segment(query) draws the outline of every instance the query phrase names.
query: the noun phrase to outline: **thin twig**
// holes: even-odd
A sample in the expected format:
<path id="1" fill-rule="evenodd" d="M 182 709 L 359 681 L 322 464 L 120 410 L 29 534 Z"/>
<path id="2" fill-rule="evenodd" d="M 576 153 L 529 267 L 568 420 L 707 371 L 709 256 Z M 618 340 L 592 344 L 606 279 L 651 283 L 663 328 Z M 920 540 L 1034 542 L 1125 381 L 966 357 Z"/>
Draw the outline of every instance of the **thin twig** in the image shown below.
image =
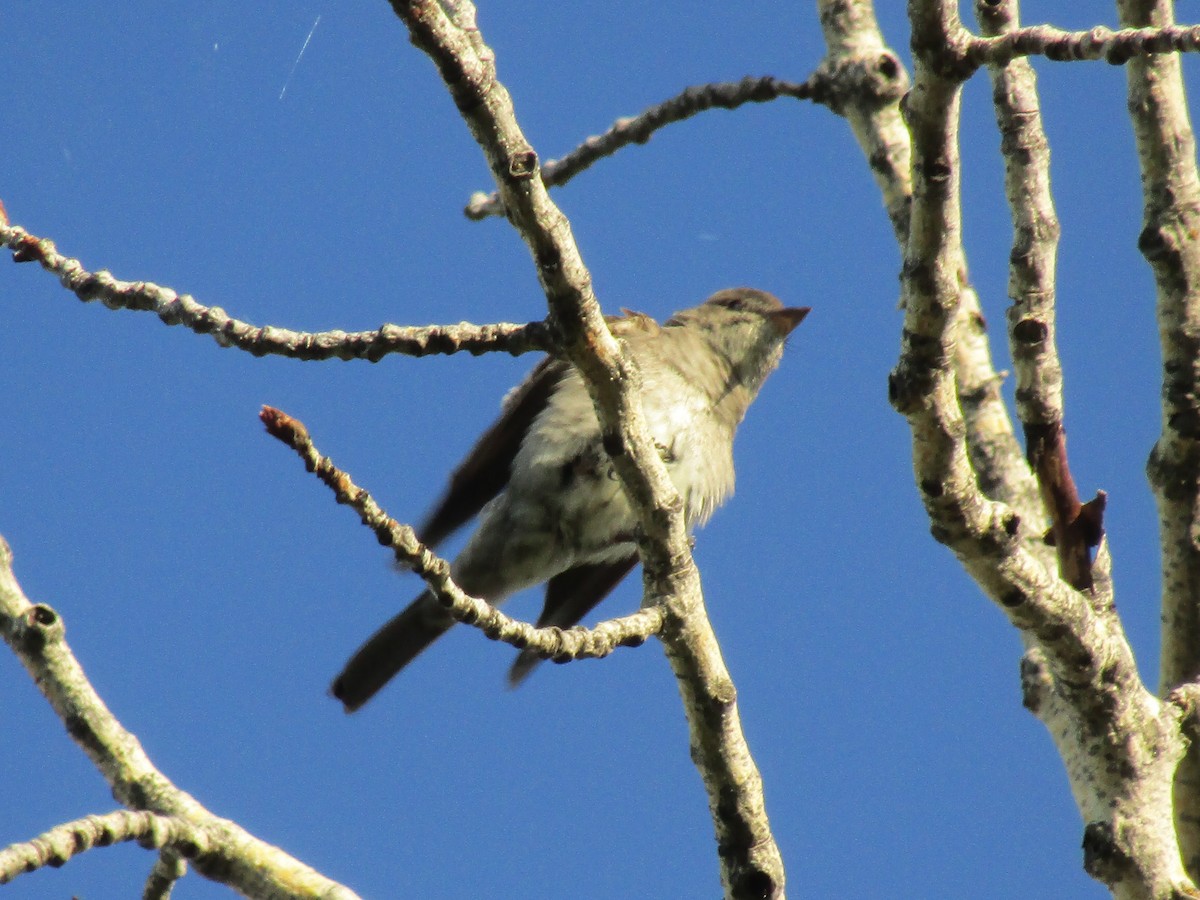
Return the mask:
<path id="1" fill-rule="evenodd" d="M 1046 24 L 1013 29 L 997 35 L 973 38 L 966 44 L 964 62 L 975 66 L 992 65 L 1003 66 L 1016 57 L 1043 56 L 1052 61 L 1103 60 L 1114 65 L 1122 65 L 1137 57 L 1200 51 L 1200 26 L 1176 26 L 1129 28 L 1116 31 L 1100 26 L 1084 31 L 1068 32 Z"/>
<path id="2" fill-rule="evenodd" d="M 628 616 L 603 622 L 592 628 L 577 626 L 565 630 L 557 627 L 540 628 L 511 618 L 484 600 L 467 595 L 451 578 L 449 563 L 438 557 L 418 540 L 413 529 L 390 518 L 364 489 L 359 487 L 327 457 L 319 454 L 302 422 L 272 407 L 264 407 L 259 416 L 268 432 L 297 452 L 308 471 L 313 473 L 334 492 L 338 502 L 350 506 L 383 545 L 391 547 L 398 562 L 425 580 L 430 590 L 457 621 L 476 627 L 488 637 L 560 662 L 576 659 L 604 657 L 620 646 L 638 646 L 662 629 L 664 616 L 661 607 L 646 607 Z"/>
<path id="3" fill-rule="evenodd" d="M 186 875 L 187 865 L 186 859 L 173 849 L 165 847 L 159 853 L 143 888 L 142 900 L 168 900 L 176 883 Z"/>
<path id="4" fill-rule="evenodd" d="M 147 848 L 162 848 L 170 845 L 186 847 L 187 855 L 209 852 L 209 836 L 180 817 L 158 815 L 148 811 L 135 811 L 121 809 L 102 815 L 91 815 L 59 825 L 29 841 L 13 844 L 0 850 L 0 884 L 6 884 L 18 876 L 47 866 L 58 868 L 72 858 L 95 847 L 106 847 L 120 842 L 135 841 Z"/>
<path id="5" fill-rule="evenodd" d="M 799 83 L 781 80 L 770 76 L 758 77 L 748 76 L 740 81 L 713 83 L 689 87 L 674 97 L 648 108 L 636 116 L 618 119 L 604 134 L 589 137 L 564 157 L 544 163 L 541 169 L 542 182 L 547 187 L 562 185 L 598 161 L 631 144 L 646 144 L 657 130 L 714 108 L 731 110 L 749 102 L 765 102 L 784 97 L 806 100 L 814 98 L 814 85 L 809 81 Z M 475 220 L 505 214 L 498 190 L 490 193 L 478 192 L 471 197 L 464 211 L 468 218 Z"/>
<path id="6" fill-rule="evenodd" d="M 387 324 L 373 331 L 300 332 L 271 326 L 257 326 L 230 317 L 222 308 L 202 305 L 191 296 L 148 282 L 129 282 L 116 279 L 107 271 L 90 272 L 78 260 L 60 255 L 52 241 L 32 235 L 21 228 L 0 224 L 0 244 L 11 248 L 15 262 L 37 262 L 48 271 L 58 276 L 63 285 L 84 302 L 99 300 L 110 309 L 125 309 L 154 312 L 166 325 L 184 325 L 199 334 L 210 334 L 222 346 L 238 348 L 256 355 L 278 355 L 302 360 L 361 359 L 375 362 L 390 354 L 417 356 L 466 352 L 476 355 L 496 350 L 516 354 L 553 348 L 546 323 L 475 325 L 467 323 L 418 327 Z"/>

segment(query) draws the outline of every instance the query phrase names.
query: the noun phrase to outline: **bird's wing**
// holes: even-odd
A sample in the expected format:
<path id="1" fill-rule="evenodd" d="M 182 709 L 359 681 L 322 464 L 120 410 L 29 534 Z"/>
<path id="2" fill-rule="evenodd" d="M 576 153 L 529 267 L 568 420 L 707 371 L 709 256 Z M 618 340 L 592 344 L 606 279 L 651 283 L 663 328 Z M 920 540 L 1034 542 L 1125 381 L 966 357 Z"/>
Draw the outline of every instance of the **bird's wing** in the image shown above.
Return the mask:
<path id="1" fill-rule="evenodd" d="M 547 583 L 543 610 L 536 624 L 540 627 L 555 626 L 566 628 L 578 623 L 616 587 L 632 569 L 638 560 L 636 553 L 613 562 L 580 565 L 554 576 Z M 526 649 L 520 653 L 510 669 L 508 678 L 510 686 L 515 687 L 525 679 L 542 659 L 535 653 Z"/>
<path id="2" fill-rule="evenodd" d="M 548 357 L 540 362 L 527 377 L 505 400 L 500 417 L 481 437 L 452 474 L 446 493 L 417 532 L 423 542 L 432 548 L 480 512 L 483 506 L 503 490 L 508 483 L 512 463 L 520 448 L 526 434 L 537 416 L 546 406 L 550 396 L 567 371 L 567 363 Z"/>
<path id="3" fill-rule="evenodd" d="M 551 395 L 569 369 L 569 363 L 546 356 L 505 399 L 500 417 L 481 437 L 452 475 L 446 493 L 418 531 L 421 540 L 430 547 L 435 546 L 479 513 L 483 506 L 503 490 L 508 483 L 512 463 L 533 421 L 546 406 Z M 611 329 L 619 336 L 656 333 L 660 326 L 646 314 L 623 310 L 626 315 L 606 317 Z"/>

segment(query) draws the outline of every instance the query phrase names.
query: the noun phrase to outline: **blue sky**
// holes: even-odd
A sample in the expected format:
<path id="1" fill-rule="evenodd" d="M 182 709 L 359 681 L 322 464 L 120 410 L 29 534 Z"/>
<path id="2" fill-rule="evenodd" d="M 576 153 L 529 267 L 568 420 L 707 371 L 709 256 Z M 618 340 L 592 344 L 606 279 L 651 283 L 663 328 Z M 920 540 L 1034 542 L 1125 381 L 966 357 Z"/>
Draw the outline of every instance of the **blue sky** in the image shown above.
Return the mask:
<path id="1" fill-rule="evenodd" d="M 27 594 L 63 614 L 70 643 L 106 701 L 167 775 L 211 808 L 369 897 L 713 897 L 720 890 L 711 827 L 672 675 L 656 641 L 601 661 L 545 668 L 515 693 L 503 687 L 511 651 L 458 628 L 356 717 L 345 717 L 324 690 L 347 654 L 420 588 L 256 420 L 262 403 L 287 410 L 398 519 L 417 521 L 532 358 L 389 358 L 377 364 L 256 359 L 142 314 L 82 305 L 39 269 L 0 261 L 6 386 L 0 442 L 0 523 Z M 1050 738 L 1020 703 L 1017 635 L 930 534 L 912 479 L 907 426 L 886 403 L 886 376 L 898 356 L 898 251 L 867 167 L 843 120 L 813 105 L 782 101 L 701 115 L 599 164 L 553 195 L 569 217 L 604 308 L 630 307 L 663 317 L 729 285 L 750 284 L 812 309 L 738 435 L 738 494 L 697 537 L 696 555 L 794 895 L 814 897 L 1106 897 L 1081 869 L 1081 824 Z M 383 0 L 278 4 L 135 2 L 51 13 L 18 1 L 0 9 L 0 78 L 9 88 L 0 194 L 12 219 L 93 268 L 167 285 L 248 321 L 308 330 L 373 328 L 382 323 L 528 321 L 546 312 L 527 251 L 505 221 L 468 222 L 459 212 L 472 191 L 489 187 L 487 168 L 434 71 Z M 1152 278 L 1136 251 L 1141 196 L 1120 70 L 1102 63 L 1056 64 L 1038 62 L 1060 220 L 1059 332 L 1073 473 L 1084 495 L 1105 488 L 1118 604 L 1146 679 L 1156 682 L 1159 577 L 1155 511 L 1142 470 L 1158 426 L 1158 359 Z M 529 138 L 545 160 L 690 84 L 764 74 L 802 80 L 824 53 L 809 5 L 608 2 L 485 4 L 478 18 Z M 9 761 L 0 846 L 114 804 L 107 789 L 11 656 L 0 654 L 0 735 Z M 962 140 L 968 260 L 987 315 L 1002 340 L 1010 231 L 988 85 L 981 74 L 966 88 Z M 18 880 L 5 896 L 98 898 L 139 892 L 152 855 L 120 846 Z M 1066 2 L 1028 4 L 1024 16 L 1074 28 L 1100 24 Z M 909 60 L 900 4 L 879 3 L 886 37 Z M 190 875 L 174 895 L 188 900 L 229 894 Z M 635 578 L 600 609 L 614 616 L 637 606 Z M 539 603 L 531 594 L 508 608 L 532 619 Z"/>

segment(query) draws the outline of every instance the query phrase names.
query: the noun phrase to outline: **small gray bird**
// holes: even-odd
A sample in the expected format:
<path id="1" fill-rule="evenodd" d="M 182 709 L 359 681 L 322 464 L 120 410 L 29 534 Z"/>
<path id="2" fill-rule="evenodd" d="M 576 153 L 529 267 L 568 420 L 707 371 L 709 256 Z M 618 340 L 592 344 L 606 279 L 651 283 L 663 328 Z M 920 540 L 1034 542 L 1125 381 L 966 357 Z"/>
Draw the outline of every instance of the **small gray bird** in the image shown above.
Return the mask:
<path id="1" fill-rule="evenodd" d="M 453 474 L 446 494 L 417 534 L 431 548 L 479 513 L 479 525 L 451 567 L 452 577 L 465 592 L 495 604 L 523 589 L 546 581 L 544 608 L 537 626 L 574 626 L 614 589 L 637 563 L 636 519 L 603 445 L 594 406 L 578 371 L 565 361 L 546 357 L 505 400 L 500 418 L 489 428 Z M 613 334 L 626 342 L 642 373 L 645 418 L 672 480 L 682 497 L 689 529 L 704 522 L 734 489 L 732 446 L 735 431 L 765 379 L 779 363 L 786 337 L 807 316 L 808 307 L 785 307 L 774 295 L 748 287 L 719 291 L 699 306 L 675 314 L 662 327 L 646 315 L 631 313 L 608 320 Z M 456 621 L 427 590 L 375 634 L 352 657 L 330 688 L 348 712 L 359 708 Z M 509 672 L 510 685 L 519 684 L 540 661 L 532 651 L 522 651 Z"/>

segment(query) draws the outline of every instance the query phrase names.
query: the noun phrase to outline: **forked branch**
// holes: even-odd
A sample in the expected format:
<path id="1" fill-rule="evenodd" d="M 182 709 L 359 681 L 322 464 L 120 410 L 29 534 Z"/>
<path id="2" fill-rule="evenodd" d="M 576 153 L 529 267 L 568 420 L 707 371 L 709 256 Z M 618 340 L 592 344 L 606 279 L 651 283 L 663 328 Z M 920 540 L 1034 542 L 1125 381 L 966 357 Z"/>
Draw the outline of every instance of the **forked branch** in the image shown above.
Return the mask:
<path id="1" fill-rule="evenodd" d="M 280 850 L 253 836 L 233 822 L 214 815 L 155 768 L 135 736 L 125 729 L 97 694 L 64 638 L 64 624 L 52 607 L 32 603 L 25 597 L 12 571 L 12 555 L 6 542 L 0 537 L 0 635 L 23 664 L 70 734 L 108 782 L 116 799 L 131 810 L 153 815 L 102 817 L 99 822 L 71 823 L 49 833 L 49 844 L 17 845 L 0 858 L 11 875 L 30 870 L 31 864 L 52 862 L 64 851 L 56 848 L 64 834 L 99 834 L 97 842 L 123 834 L 148 841 L 151 846 L 171 846 L 200 873 L 248 896 L 334 900 L 351 900 L 357 895 Z"/>

